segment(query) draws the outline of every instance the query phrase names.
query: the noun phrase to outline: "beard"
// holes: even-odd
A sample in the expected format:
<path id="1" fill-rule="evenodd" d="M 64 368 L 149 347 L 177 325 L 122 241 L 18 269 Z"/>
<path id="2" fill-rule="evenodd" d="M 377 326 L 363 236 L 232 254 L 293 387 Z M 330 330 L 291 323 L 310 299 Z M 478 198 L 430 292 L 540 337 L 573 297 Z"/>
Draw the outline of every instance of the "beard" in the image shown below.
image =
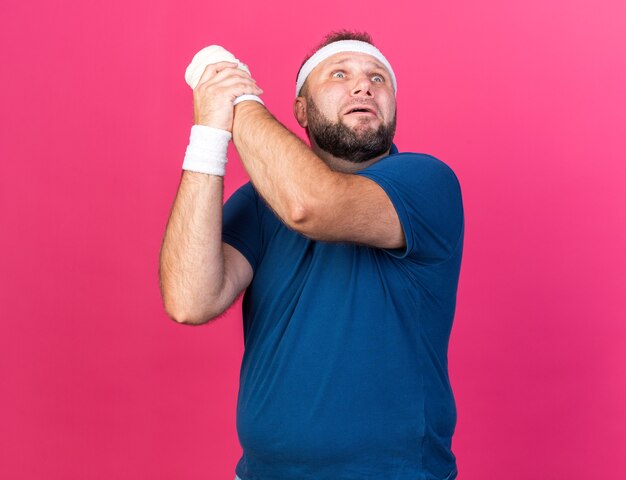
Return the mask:
<path id="1" fill-rule="evenodd" d="M 387 124 L 381 124 L 377 129 L 365 128 L 368 119 L 354 127 L 349 127 L 339 120 L 334 123 L 326 118 L 319 109 L 311 97 L 307 96 L 308 114 L 308 125 L 306 129 L 307 134 L 317 145 L 321 149 L 336 157 L 355 163 L 361 163 L 381 155 L 388 151 L 391 147 L 396 128 L 396 113 L 391 121 Z"/>

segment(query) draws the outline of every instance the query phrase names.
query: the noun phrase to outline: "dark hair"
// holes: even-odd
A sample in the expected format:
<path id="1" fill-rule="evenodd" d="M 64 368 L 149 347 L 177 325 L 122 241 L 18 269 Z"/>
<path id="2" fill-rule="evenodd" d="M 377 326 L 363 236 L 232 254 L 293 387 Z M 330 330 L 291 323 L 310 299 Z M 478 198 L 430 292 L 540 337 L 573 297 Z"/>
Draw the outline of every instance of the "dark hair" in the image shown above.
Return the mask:
<path id="1" fill-rule="evenodd" d="M 324 39 L 313 49 L 309 52 L 302 62 L 296 76 L 296 82 L 301 69 L 308 59 L 312 57 L 318 50 L 333 42 L 344 40 L 356 40 L 366 42 L 372 45 L 374 45 L 371 35 L 366 32 L 360 32 L 345 29 L 341 30 L 333 31 L 326 35 Z M 301 93 L 305 92 L 306 86 L 306 81 L 302 88 Z"/>

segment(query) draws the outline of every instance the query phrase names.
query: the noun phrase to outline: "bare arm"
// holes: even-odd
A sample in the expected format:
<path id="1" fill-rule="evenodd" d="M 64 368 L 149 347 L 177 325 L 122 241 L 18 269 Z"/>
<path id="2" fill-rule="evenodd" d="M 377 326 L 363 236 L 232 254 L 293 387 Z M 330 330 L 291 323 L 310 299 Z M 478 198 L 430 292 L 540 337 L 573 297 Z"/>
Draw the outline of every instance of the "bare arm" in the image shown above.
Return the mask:
<path id="1" fill-rule="evenodd" d="M 218 316 L 230 306 L 240 292 L 250 284 L 253 272 L 251 266 L 241 253 L 221 240 L 223 182 L 222 177 L 193 172 L 185 171 L 182 176 L 180 184 L 163 240 L 160 259 L 160 272 L 161 290 L 166 311 L 175 320 L 181 323 L 200 324 Z"/>
<path id="2" fill-rule="evenodd" d="M 166 229 L 160 254 L 159 274 L 161 291 L 166 311 L 172 318 L 181 323 L 198 324 L 204 323 L 222 313 L 251 281 L 253 271 L 245 257 L 232 247 L 222 242 L 223 177 L 184 170 Z M 233 110 L 232 101 L 239 95 L 246 93 L 258 94 L 259 90 L 246 73 L 222 63 L 207 66 L 198 86 L 194 90 L 195 123 L 232 131 Z"/>
<path id="3" fill-rule="evenodd" d="M 300 233 L 315 240 L 353 242 L 381 248 L 398 248 L 405 246 L 405 238 L 396 210 L 384 190 L 372 180 L 361 176 L 332 171 L 306 144 L 274 118 L 265 107 L 254 102 L 243 102 L 235 106 L 235 120 L 233 132 L 233 140 L 252 183 L 286 224 Z"/>

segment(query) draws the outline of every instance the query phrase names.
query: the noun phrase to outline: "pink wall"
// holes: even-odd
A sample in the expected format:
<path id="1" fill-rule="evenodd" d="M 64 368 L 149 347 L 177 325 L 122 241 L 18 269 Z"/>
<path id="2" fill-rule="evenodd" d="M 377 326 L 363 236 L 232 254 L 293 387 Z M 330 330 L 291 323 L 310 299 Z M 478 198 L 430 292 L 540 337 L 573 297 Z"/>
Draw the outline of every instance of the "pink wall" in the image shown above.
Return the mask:
<path id="1" fill-rule="evenodd" d="M 167 318 L 161 305 L 157 276 L 159 245 L 178 181 L 192 117 L 192 95 L 182 76 L 191 56 L 206 44 L 220 43 L 249 64 L 272 113 L 294 130 L 291 106 L 296 70 L 303 56 L 328 30 L 346 27 L 368 30 L 393 64 L 399 79 L 398 147 L 433 154 L 451 165 L 461 180 L 466 210 L 466 239 L 456 321 L 450 345 L 450 371 L 460 416 L 453 444 L 463 480 L 579 479 L 616 478 L 626 470 L 626 304 L 626 200 L 623 185 L 626 179 L 626 4 L 622 1 L 503 1 L 447 2 L 317 2 L 305 5 L 287 1 L 239 3 L 110 0 L 100 4 L 7 0 L 0 20 L 2 101 L 0 197 L 0 479 L 232 479 L 240 452 L 235 429 L 235 405 L 242 348 L 241 318 L 237 307 L 217 323 L 197 328 L 178 325 Z M 226 178 L 226 196 L 247 179 L 233 148 Z"/>

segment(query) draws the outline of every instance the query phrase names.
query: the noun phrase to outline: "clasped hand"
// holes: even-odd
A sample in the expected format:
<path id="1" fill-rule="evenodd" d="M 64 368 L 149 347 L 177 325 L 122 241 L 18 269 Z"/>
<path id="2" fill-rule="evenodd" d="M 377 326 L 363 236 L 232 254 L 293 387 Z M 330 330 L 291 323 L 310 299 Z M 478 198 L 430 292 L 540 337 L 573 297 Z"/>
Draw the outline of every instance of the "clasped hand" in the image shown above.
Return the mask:
<path id="1" fill-rule="evenodd" d="M 238 96 L 246 94 L 260 95 L 263 91 L 249 74 L 238 67 L 238 63 L 225 61 L 207 65 L 197 85 L 193 90 L 194 106 L 194 124 L 203 125 L 226 130 L 232 133 L 234 110 L 233 102 Z"/>

